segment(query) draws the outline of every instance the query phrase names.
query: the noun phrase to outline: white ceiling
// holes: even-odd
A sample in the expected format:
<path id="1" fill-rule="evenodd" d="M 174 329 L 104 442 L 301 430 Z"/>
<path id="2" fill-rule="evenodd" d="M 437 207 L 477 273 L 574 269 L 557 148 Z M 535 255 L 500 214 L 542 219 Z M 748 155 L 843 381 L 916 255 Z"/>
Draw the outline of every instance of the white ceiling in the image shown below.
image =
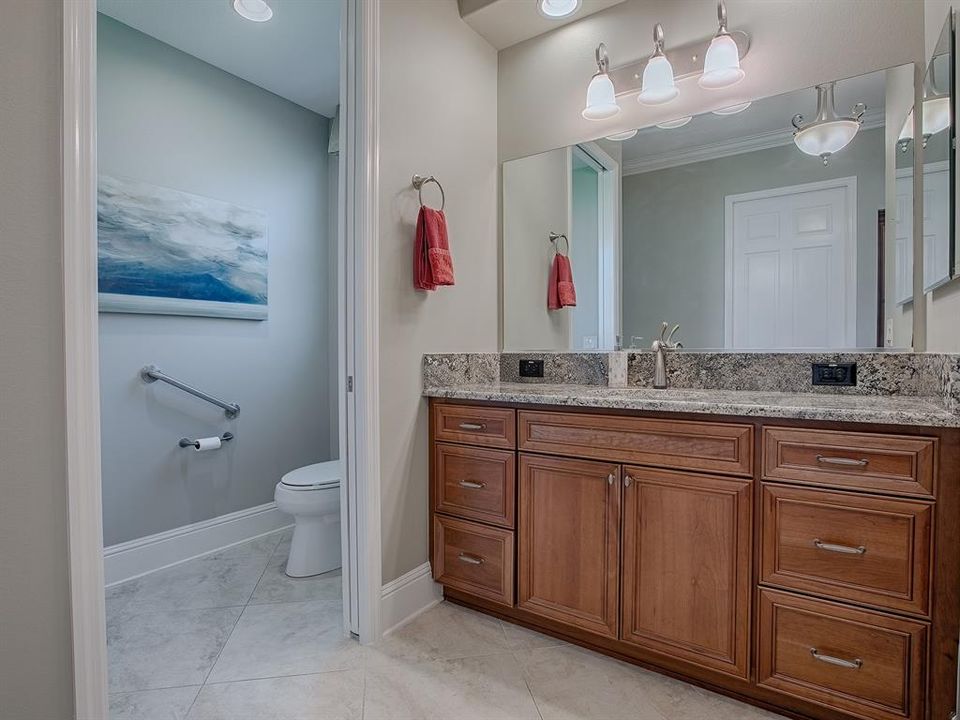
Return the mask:
<path id="1" fill-rule="evenodd" d="M 553 30 L 625 1 L 626 0 L 581 0 L 581 7 L 572 15 L 566 18 L 556 19 L 546 18 L 539 13 L 536 0 L 459 0 L 459 8 L 462 19 L 495 48 L 501 50 L 528 39 Z"/>
<path id="2" fill-rule="evenodd" d="M 274 12 L 273 18 L 263 24 L 242 19 L 233 9 L 231 0 L 98 0 L 99 11 L 131 27 L 306 108 L 328 117 L 332 116 L 339 101 L 339 62 L 340 0 L 268 0 Z"/>
<path id="3" fill-rule="evenodd" d="M 680 128 L 667 130 L 653 126 L 642 129 L 635 137 L 622 143 L 624 170 L 629 173 L 629 167 L 662 166 L 658 159 L 679 155 L 702 157 L 709 148 L 720 148 L 729 143 L 739 143 L 746 140 L 768 138 L 767 146 L 789 143 L 793 130 L 791 119 L 797 113 L 803 114 L 805 123 L 814 120 L 816 113 L 817 93 L 814 87 L 758 100 L 743 112 L 728 116 L 719 116 L 709 113 L 696 116 L 686 125 Z M 836 82 L 835 90 L 836 108 L 839 115 L 848 115 L 854 103 L 863 102 L 867 105 L 866 117 L 874 125 L 883 122 L 885 103 L 885 70 Z M 636 102 L 636 95 L 619 98 L 620 103 Z"/>

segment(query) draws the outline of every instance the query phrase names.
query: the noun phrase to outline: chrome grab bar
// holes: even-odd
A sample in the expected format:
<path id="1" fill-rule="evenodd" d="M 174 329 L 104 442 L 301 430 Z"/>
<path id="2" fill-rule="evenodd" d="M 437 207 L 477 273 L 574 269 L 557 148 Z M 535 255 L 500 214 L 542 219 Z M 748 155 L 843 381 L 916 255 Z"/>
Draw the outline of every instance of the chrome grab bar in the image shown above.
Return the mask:
<path id="1" fill-rule="evenodd" d="M 140 376 L 145 383 L 152 383 L 158 380 L 162 381 L 198 398 L 206 401 L 223 409 L 227 417 L 232 419 L 238 416 L 241 408 L 235 403 L 228 403 L 167 375 L 154 365 L 148 365 L 141 369 Z"/>

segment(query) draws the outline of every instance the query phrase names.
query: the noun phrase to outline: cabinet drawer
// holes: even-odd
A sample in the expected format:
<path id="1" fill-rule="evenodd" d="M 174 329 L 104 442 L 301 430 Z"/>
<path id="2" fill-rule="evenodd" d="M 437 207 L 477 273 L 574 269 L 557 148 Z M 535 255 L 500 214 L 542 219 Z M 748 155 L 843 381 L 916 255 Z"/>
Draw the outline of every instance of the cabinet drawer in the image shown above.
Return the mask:
<path id="1" fill-rule="evenodd" d="M 763 430 L 763 478 L 815 484 L 830 485 L 926 497 L 934 495 L 934 470 L 936 455 L 936 439 L 894 435 L 770 427 Z"/>
<path id="2" fill-rule="evenodd" d="M 519 445 L 521 450 L 636 464 L 746 476 L 751 476 L 753 471 L 753 426 L 730 423 L 664 420 L 645 418 L 553 412 L 519 411 Z"/>
<path id="3" fill-rule="evenodd" d="M 435 440 L 509 449 L 516 448 L 516 411 L 508 408 L 495 408 L 460 405 L 432 404 L 432 426 Z"/>
<path id="4" fill-rule="evenodd" d="M 513 528 L 515 515 L 515 481 L 516 457 L 514 451 L 504 451 L 435 443 L 433 473 L 435 511 Z"/>
<path id="5" fill-rule="evenodd" d="M 433 575 L 436 582 L 508 606 L 513 606 L 514 548 L 514 534 L 510 531 L 481 525 L 471 522 L 435 515 L 433 525 L 434 541 Z"/>
<path id="6" fill-rule="evenodd" d="M 921 614 L 928 614 L 932 505 L 923 502 L 764 484 L 761 556 L 761 580 L 767 583 L 891 609 Z"/>
<path id="7" fill-rule="evenodd" d="M 758 636 L 758 685 L 869 720 L 922 719 L 924 712 L 925 659 L 928 626 L 923 623 L 761 589 Z"/>

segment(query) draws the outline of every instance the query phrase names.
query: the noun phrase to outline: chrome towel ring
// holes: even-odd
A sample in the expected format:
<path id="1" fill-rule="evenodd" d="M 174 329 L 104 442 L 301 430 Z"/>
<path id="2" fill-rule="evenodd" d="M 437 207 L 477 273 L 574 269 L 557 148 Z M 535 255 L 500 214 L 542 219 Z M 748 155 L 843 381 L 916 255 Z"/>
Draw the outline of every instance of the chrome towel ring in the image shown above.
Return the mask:
<path id="1" fill-rule="evenodd" d="M 566 244 L 566 252 L 565 254 L 569 255 L 569 240 L 565 234 L 560 234 L 553 232 L 549 232 L 549 241 L 554 244 L 556 252 L 559 253 L 561 252 L 559 242 L 561 238 Z"/>
<path id="2" fill-rule="evenodd" d="M 437 185 L 441 193 L 441 206 L 440 210 L 443 211 L 445 206 L 445 195 L 442 186 L 434 176 L 422 176 L 417 174 L 412 177 L 412 186 L 418 190 L 418 196 L 421 207 L 425 206 L 423 201 L 422 192 L 423 186 L 429 183 L 433 183 Z"/>

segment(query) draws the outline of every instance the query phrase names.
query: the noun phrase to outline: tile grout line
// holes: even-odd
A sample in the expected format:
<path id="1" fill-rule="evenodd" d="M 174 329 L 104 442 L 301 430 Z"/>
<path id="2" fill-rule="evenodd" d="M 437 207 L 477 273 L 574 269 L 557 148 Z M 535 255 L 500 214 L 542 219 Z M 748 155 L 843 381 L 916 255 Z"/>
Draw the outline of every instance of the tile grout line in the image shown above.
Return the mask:
<path id="1" fill-rule="evenodd" d="M 243 606 L 234 624 L 219 650 L 216 657 L 211 665 L 202 682 L 196 696 L 188 709 L 184 717 L 188 719 L 199 696 L 207 685 L 207 681 L 212 673 L 216 665 L 219 661 L 226 646 L 239 624 L 244 612 L 249 605 L 252 597 L 263 578 L 270 564 L 272 558 L 282 541 L 282 531 L 278 531 L 278 539 L 272 551 L 267 557 L 264 567 L 246 602 Z"/>

